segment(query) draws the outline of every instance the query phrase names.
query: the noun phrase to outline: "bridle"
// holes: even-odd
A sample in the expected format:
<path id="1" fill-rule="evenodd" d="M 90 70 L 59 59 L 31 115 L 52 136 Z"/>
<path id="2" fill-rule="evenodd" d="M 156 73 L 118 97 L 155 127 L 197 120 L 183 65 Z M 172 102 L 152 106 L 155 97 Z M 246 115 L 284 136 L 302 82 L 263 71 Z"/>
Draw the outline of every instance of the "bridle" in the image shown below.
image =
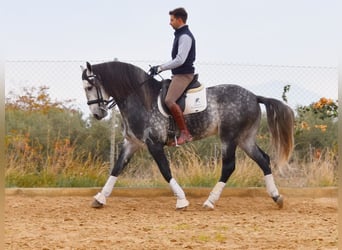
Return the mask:
<path id="1" fill-rule="evenodd" d="M 100 86 L 100 83 L 103 87 L 102 81 L 100 75 L 93 74 L 91 75 L 87 75 L 85 71 L 82 77 L 82 80 L 86 80 L 89 84 L 96 88 L 97 94 L 97 99 L 88 101 L 86 105 L 98 104 L 100 108 L 100 109 L 104 109 L 105 106 L 107 110 L 111 109 L 117 105 L 117 103 L 113 98 L 109 100 L 104 100 Z M 150 79 L 154 77 L 153 75 L 149 75 L 147 79 L 137 85 L 140 87 L 150 80 Z M 163 79 L 161 75 L 157 74 L 159 76 Z"/>
<path id="2" fill-rule="evenodd" d="M 97 74 L 88 75 L 84 74 L 83 79 L 84 80 L 85 80 L 96 89 L 97 95 L 97 99 L 88 101 L 87 104 L 87 105 L 98 104 L 101 109 L 105 109 L 103 108 L 106 107 L 106 109 L 111 109 L 117 105 L 117 104 L 113 98 L 109 100 L 105 100 L 103 99 L 103 95 L 100 87 L 100 83 L 102 86 L 102 82 L 101 77 L 96 75 Z"/>

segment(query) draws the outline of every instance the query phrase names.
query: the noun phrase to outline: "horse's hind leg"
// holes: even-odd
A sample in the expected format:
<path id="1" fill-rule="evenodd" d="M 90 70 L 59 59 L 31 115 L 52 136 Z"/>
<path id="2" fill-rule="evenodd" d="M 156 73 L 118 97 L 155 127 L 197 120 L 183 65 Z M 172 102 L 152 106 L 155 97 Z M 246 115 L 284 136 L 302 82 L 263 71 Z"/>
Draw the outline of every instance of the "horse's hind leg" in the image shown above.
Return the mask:
<path id="1" fill-rule="evenodd" d="M 220 179 L 211 192 L 207 200 L 204 202 L 203 207 L 211 209 L 214 209 L 214 204 L 218 201 L 227 181 L 235 169 L 235 158 L 236 144 L 232 142 L 224 143 L 222 141 L 222 170 Z"/>
<path id="2" fill-rule="evenodd" d="M 257 146 L 255 142 L 254 141 L 249 143 L 247 142 L 242 145 L 240 145 L 242 148 L 247 154 L 250 157 L 257 163 L 262 170 L 264 174 L 264 178 L 266 186 L 267 191 L 270 196 L 277 204 L 279 208 L 283 208 L 283 198 L 279 193 L 279 192 L 275 184 L 274 180 L 270 166 L 270 159 L 268 155 L 261 149 Z"/>
<path id="3" fill-rule="evenodd" d="M 155 143 L 147 139 L 146 143 L 149 151 L 156 162 L 161 173 L 166 181 L 169 183 L 170 187 L 177 199 L 176 205 L 176 209 L 184 209 L 189 206 L 189 201 L 186 199 L 185 194 L 183 190 L 177 182 L 172 176 L 168 161 L 165 154 L 163 147 L 163 144 L 159 143 Z"/>

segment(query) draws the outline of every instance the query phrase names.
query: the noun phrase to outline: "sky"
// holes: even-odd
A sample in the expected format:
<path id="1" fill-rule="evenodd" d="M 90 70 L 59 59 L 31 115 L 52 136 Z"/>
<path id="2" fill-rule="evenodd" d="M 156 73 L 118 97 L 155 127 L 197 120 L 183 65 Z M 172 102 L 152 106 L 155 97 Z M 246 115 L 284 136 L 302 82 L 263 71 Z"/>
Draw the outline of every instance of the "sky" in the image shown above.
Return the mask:
<path id="1" fill-rule="evenodd" d="M 142 1 L 124 0 L 99 0 L 95 1 L 85 0 L 64 0 L 52 1 L 36 0 L 24 1 L 12 0 L 2 3 L 1 21 L 4 25 L 4 55 L 7 60 L 109 60 L 115 58 L 126 60 L 169 60 L 173 36 L 173 30 L 169 24 L 169 11 L 177 7 L 184 7 L 188 13 L 188 25 L 196 37 L 197 61 L 208 62 L 226 62 L 259 64 L 329 66 L 336 67 L 338 63 L 338 48 L 341 43 L 341 33 L 338 28 L 341 22 L 340 12 L 342 5 L 339 0 L 255 0 L 167 1 L 148 0 Z"/>
<path id="2" fill-rule="evenodd" d="M 79 66 L 79 62 L 109 61 L 116 58 L 122 61 L 142 62 L 139 66 L 148 71 L 148 62 L 164 63 L 170 59 L 174 31 L 169 24 L 169 11 L 177 7 L 184 7 L 188 13 L 188 24 L 196 39 L 197 69 L 202 81 L 210 81 L 219 75 L 229 83 L 229 78 L 259 94 L 267 94 L 278 98 L 282 91 L 282 86 L 293 79 L 303 91 L 297 93 L 294 104 L 303 99 L 302 93 L 315 92 L 317 96 L 306 95 L 312 99 L 322 95 L 335 98 L 337 94 L 337 69 L 327 77 L 319 73 L 320 79 L 302 79 L 310 75 L 296 75 L 296 70 L 282 70 L 282 75 L 287 74 L 290 80 L 283 78 L 277 88 L 278 93 L 267 91 L 268 85 L 261 89 L 257 85 L 262 83 L 274 85 L 273 74 L 277 74 L 280 66 L 319 67 L 332 69 L 337 68 L 341 54 L 342 34 L 340 30 L 342 0 L 213 0 L 209 1 L 189 0 L 182 1 L 134 0 L 99 0 L 95 1 L 85 0 L 61 0 L 55 1 L 37 0 L 23 1 L 13 0 L 2 2 L 0 13 L 0 22 L 3 30 L 1 51 L 6 61 L 77 61 L 76 65 L 70 65 L 68 70 L 56 63 L 56 72 L 44 78 L 38 65 L 32 68 L 32 76 L 18 68 L 13 72 L 5 71 L 5 85 L 6 93 L 16 87 L 20 88 L 28 84 L 42 82 L 46 85 L 52 84 L 51 91 L 56 94 L 58 99 L 75 97 L 82 110 L 87 110 L 81 85 Z M 255 74 L 260 77 L 260 73 L 254 73 L 246 77 L 247 84 L 243 83 L 245 77 L 244 72 L 254 71 L 253 66 L 236 71 L 234 65 L 276 65 L 274 69 L 265 73 L 267 80 L 255 79 Z M 61 69 L 68 71 L 72 78 L 65 74 Z M 66 86 L 61 86 L 61 78 Z M 234 78 L 236 73 L 240 74 L 238 78 Z M 222 66 L 215 67 L 215 62 Z M 211 66 L 205 68 L 206 62 Z M 79 84 L 76 88 L 75 81 Z"/>

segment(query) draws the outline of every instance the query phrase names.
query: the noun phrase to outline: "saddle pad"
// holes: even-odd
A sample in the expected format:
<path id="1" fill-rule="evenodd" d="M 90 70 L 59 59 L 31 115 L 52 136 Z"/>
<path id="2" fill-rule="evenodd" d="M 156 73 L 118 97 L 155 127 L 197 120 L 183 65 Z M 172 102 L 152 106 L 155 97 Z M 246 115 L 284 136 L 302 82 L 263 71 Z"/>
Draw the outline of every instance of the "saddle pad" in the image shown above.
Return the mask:
<path id="1" fill-rule="evenodd" d="M 203 111 L 207 108 L 207 104 L 206 89 L 202 84 L 201 86 L 195 89 L 191 89 L 186 92 L 185 97 L 185 105 L 183 113 L 185 115 L 189 114 L 196 113 Z M 168 111 L 164 109 L 161 99 L 161 97 L 159 94 L 158 99 L 158 108 L 161 113 L 166 117 L 170 116 Z"/>

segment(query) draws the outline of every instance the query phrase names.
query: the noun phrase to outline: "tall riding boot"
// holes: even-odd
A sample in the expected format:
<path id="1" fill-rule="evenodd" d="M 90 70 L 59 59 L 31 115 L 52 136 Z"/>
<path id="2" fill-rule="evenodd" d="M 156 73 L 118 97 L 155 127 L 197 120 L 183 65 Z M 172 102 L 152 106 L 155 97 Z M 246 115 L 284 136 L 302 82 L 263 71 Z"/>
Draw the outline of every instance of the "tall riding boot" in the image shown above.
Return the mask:
<path id="1" fill-rule="evenodd" d="M 180 130 L 180 136 L 176 139 L 178 140 L 170 145 L 175 146 L 183 144 L 187 142 L 191 142 L 193 139 L 186 125 L 182 110 L 180 108 L 177 104 L 174 104 L 170 107 L 170 111 L 177 125 Z"/>

